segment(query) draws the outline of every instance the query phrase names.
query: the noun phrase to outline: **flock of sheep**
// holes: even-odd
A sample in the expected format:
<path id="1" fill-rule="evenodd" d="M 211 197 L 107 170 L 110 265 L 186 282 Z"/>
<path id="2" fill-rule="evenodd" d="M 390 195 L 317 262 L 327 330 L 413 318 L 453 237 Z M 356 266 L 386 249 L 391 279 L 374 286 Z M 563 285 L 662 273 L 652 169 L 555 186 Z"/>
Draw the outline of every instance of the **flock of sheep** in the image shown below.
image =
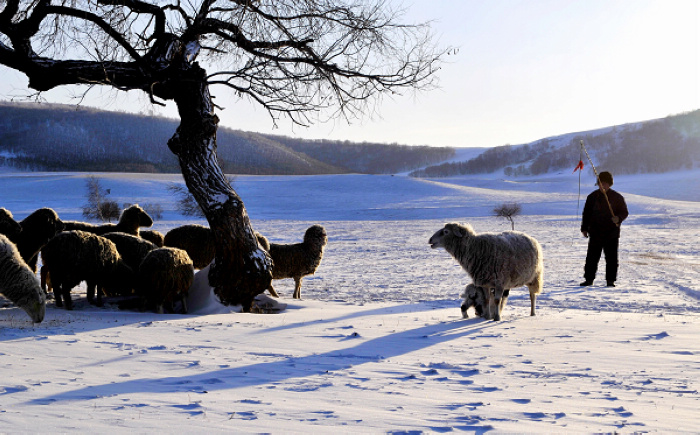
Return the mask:
<path id="1" fill-rule="evenodd" d="M 141 310 L 152 309 L 159 313 L 174 312 L 178 303 L 180 311 L 187 312 L 187 296 L 194 277 L 194 268 L 200 269 L 211 263 L 215 255 L 214 239 L 209 228 L 199 225 L 187 225 L 175 228 L 164 235 L 157 231 L 140 229 L 154 224 L 151 218 L 139 205 L 132 205 L 123 211 L 117 224 L 96 225 L 74 221 L 61 221 L 54 210 L 47 208 L 37 210 L 17 223 L 10 211 L 0 207 L 0 292 L 27 313 L 35 323 L 41 322 L 45 314 L 45 302 L 48 291 L 53 291 L 56 306 L 72 309 L 71 289 L 83 281 L 87 282 L 87 301 L 98 306 L 103 306 L 103 296 L 136 296 L 130 301 L 136 301 Z M 314 273 L 320 265 L 327 239 L 325 229 L 319 225 L 313 225 L 307 230 L 302 243 L 292 244 L 271 244 L 264 236 L 257 234 L 259 246 L 269 252 L 273 262 L 273 279 L 293 278 L 295 282 L 294 298 L 300 298 L 301 277 Z M 36 276 L 39 254 L 42 260 L 41 279 Z M 273 296 L 278 296 L 271 284 L 268 289 Z"/>
<path id="2" fill-rule="evenodd" d="M 215 255 L 215 245 L 211 229 L 200 225 L 186 225 L 172 229 L 165 236 L 158 231 L 140 230 L 153 224 L 151 217 L 137 204 L 124 209 L 118 223 L 97 225 L 73 221 L 61 221 L 53 209 L 45 208 L 37 210 L 18 223 L 9 211 L 0 207 L 0 292 L 25 311 L 37 323 L 44 319 L 47 292 L 52 289 L 56 306 L 72 309 L 71 290 L 84 280 L 87 285 L 87 299 L 92 304 L 103 306 L 103 297 L 136 295 L 135 300 L 141 310 L 152 309 L 159 313 L 175 311 L 178 303 L 180 311 L 187 312 L 187 296 L 193 281 L 195 268 L 202 269 L 211 263 Z M 464 317 L 468 317 L 467 310 L 473 307 L 477 316 L 499 321 L 511 288 L 527 286 L 530 292 L 531 316 L 535 315 L 536 296 L 541 292 L 543 283 L 543 263 L 542 250 L 537 240 L 523 233 L 513 231 L 478 234 L 468 225 L 448 223 L 428 240 L 432 248 L 443 248 L 457 260 L 473 281 L 464 291 L 461 310 Z M 302 244 L 274 244 L 256 232 L 259 246 L 268 252 L 273 261 L 273 279 L 293 278 L 295 282 L 294 298 L 300 298 L 301 277 L 315 273 L 321 262 L 327 239 L 326 230 L 318 224 L 307 229 Z M 39 254 L 42 258 L 41 281 L 36 275 Z M 277 294 L 271 284 L 267 289 L 274 298 Z"/>

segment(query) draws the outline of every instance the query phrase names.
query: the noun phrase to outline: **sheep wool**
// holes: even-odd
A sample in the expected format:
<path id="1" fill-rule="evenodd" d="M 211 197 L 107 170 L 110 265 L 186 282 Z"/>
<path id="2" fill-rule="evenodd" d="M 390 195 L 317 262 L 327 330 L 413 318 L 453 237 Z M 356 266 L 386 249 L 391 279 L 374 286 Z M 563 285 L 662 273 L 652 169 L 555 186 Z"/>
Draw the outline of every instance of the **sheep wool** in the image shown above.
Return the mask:
<path id="1" fill-rule="evenodd" d="M 174 302 L 179 299 L 182 304 L 182 312 L 187 313 L 186 299 L 194 278 L 194 269 L 192 261 L 186 252 L 181 249 L 165 247 L 156 249 L 148 253 L 139 267 L 137 290 L 143 301 L 142 309 L 148 306 L 155 306 L 156 311 L 162 314 L 165 306 L 172 312 Z"/>
<path id="2" fill-rule="evenodd" d="M 215 243 L 213 233 L 209 228 L 202 225 L 190 224 L 174 228 L 167 232 L 164 239 L 164 246 L 176 248 L 186 251 L 193 263 L 194 268 L 201 269 L 209 265 L 215 257 Z"/>
<path id="3" fill-rule="evenodd" d="M 8 210 L 4 208 L 0 208 L 0 234 L 6 235 L 9 240 L 16 240 L 20 233 L 22 229 L 21 224 L 14 220 L 12 213 Z"/>
<path id="4" fill-rule="evenodd" d="M 293 298 L 300 299 L 301 280 L 305 276 L 314 274 L 320 265 L 323 255 L 324 248 L 327 243 L 327 235 L 325 229 L 319 225 L 313 225 L 306 230 L 303 242 L 295 244 L 280 244 L 270 243 L 269 253 L 273 263 L 273 280 L 280 279 L 293 278 L 295 282 L 295 289 L 293 294 Z M 273 296 L 277 296 L 277 293 L 271 283 L 268 289 Z"/>
<path id="5" fill-rule="evenodd" d="M 160 232 L 156 230 L 143 230 L 139 232 L 140 237 L 145 240 L 149 241 L 159 248 L 164 246 L 164 235 Z"/>
<path id="6" fill-rule="evenodd" d="M 463 225 L 456 223 L 448 223 L 430 238 L 429 243 L 433 249 L 442 247 L 457 260 L 464 270 L 472 277 L 474 285 L 487 290 L 487 318 L 500 319 L 500 314 L 506 302 L 509 289 L 526 285 L 530 291 L 531 315 L 535 316 L 535 307 L 536 295 L 541 292 L 543 283 L 543 257 L 540 244 L 535 239 L 524 233 L 513 231 L 498 233 L 486 233 L 477 235 L 470 225 Z"/>
<path id="7" fill-rule="evenodd" d="M 0 234 L 0 292 L 16 305 L 22 309 L 27 313 L 34 323 L 39 323 L 43 321 L 45 314 L 45 293 L 41 290 L 39 281 L 34 273 L 30 269 L 20 255 L 16 246 L 4 235 Z"/>

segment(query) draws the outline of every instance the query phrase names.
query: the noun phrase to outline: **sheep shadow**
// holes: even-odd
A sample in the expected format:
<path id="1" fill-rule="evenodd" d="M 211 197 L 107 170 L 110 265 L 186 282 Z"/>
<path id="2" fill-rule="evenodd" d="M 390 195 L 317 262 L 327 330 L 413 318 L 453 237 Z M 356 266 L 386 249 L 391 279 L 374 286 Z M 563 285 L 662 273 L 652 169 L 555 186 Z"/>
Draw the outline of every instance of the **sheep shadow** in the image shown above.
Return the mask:
<path id="1" fill-rule="evenodd" d="M 69 333 L 97 331 L 121 326 L 158 321 L 185 318 L 180 314 L 158 314 L 149 311 L 143 312 L 117 309 L 117 299 L 107 298 L 105 300 L 107 307 L 103 308 L 96 307 L 88 303 L 84 295 L 77 296 L 73 295 L 74 310 L 68 310 L 56 307 L 52 301 L 47 302 L 46 309 L 46 315 L 42 323 L 35 325 L 24 311 L 10 302 L 4 303 L 6 299 L 0 296 L 0 316 L 0 329 L 4 330 L 0 337 L 0 342 L 21 338 L 54 336 Z"/>
<path id="2" fill-rule="evenodd" d="M 441 309 L 447 309 L 454 307 L 454 313 L 461 317 L 460 302 L 453 299 L 440 300 L 410 304 L 399 304 L 362 311 L 353 311 L 352 313 L 332 318 L 312 320 L 287 324 L 261 330 L 255 333 L 262 334 L 272 333 L 307 326 L 311 323 L 318 324 L 328 324 L 336 322 L 374 316 L 400 314 L 408 314 Z M 304 309 L 302 305 L 292 303 L 288 303 L 287 310 Z"/>
<path id="3" fill-rule="evenodd" d="M 279 360 L 236 367 L 228 367 L 205 373 L 166 377 L 157 379 L 146 379 L 142 378 L 91 386 L 31 400 L 24 403 L 32 405 L 45 405 L 61 401 L 72 401 L 91 400 L 100 397 L 145 393 L 155 394 L 162 393 L 206 393 L 211 391 L 228 390 L 277 384 L 296 379 L 302 380 L 309 377 L 324 375 L 330 372 L 346 370 L 365 364 L 378 362 L 424 349 L 435 345 L 457 340 L 470 336 L 481 335 L 498 324 L 481 319 L 469 319 L 428 325 L 387 335 L 361 342 L 354 346 L 318 354 L 312 354 L 302 357 L 286 355 L 281 355 Z"/>

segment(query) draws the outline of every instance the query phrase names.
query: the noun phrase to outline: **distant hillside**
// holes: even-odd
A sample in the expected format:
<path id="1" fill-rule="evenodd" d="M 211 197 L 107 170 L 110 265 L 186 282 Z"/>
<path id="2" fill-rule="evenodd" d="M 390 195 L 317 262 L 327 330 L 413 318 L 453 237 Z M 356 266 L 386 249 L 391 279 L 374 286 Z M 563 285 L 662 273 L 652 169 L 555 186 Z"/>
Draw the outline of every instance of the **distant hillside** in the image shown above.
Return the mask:
<path id="1" fill-rule="evenodd" d="M 491 148 L 474 158 L 465 161 L 444 163 L 413 171 L 410 175 L 418 177 L 441 177 L 502 171 L 507 176 L 535 175 L 564 170 L 573 170 L 579 158 L 582 139 L 596 166 L 617 174 L 659 173 L 695 167 L 700 161 L 700 110 L 660 119 L 547 138 L 523 145 L 508 145 Z M 584 155 L 584 163 L 589 166 Z"/>
<path id="2" fill-rule="evenodd" d="M 0 166 L 11 166 L 24 170 L 106 172 L 154 172 L 179 173 L 180 169 L 176 158 L 167 147 L 167 141 L 174 133 L 178 124 L 176 120 L 62 105 L 0 102 Z M 444 161 L 454 155 L 454 148 L 421 147 L 336 141 L 313 141 L 220 128 L 217 133 L 218 155 L 225 172 L 239 174 L 262 174 L 299 175 L 353 173 L 370 173 L 375 174 L 404 172 Z"/>

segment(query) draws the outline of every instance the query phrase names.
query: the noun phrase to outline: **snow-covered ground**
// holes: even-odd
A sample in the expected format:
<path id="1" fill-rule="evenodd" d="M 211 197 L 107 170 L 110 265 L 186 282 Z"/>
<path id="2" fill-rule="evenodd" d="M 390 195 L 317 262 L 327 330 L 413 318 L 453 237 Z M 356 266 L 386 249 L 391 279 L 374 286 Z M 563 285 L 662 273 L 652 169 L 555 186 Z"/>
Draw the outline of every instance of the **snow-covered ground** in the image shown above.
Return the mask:
<path id="1" fill-rule="evenodd" d="M 279 314 L 158 315 L 88 307 L 82 285 L 72 293 L 77 307 L 71 313 L 49 304 L 45 321 L 33 326 L 24 312 L 10 305 L 0 309 L 0 433 L 72 432 L 149 433 L 159 432 L 314 433 L 577 432 L 697 432 L 700 427 L 700 237 L 700 171 L 659 175 L 617 176 L 613 187 L 625 195 L 631 215 L 623 225 L 618 287 L 605 289 L 602 274 L 592 288 L 580 288 L 587 241 L 579 235 L 579 216 L 586 195 L 594 189 L 592 176 L 585 174 L 579 206 L 579 174 L 566 173 L 507 181 L 497 176 L 420 180 L 399 176 L 236 177 L 235 187 L 244 200 L 255 228 L 274 242 L 300 242 L 305 229 L 316 222 L 325 226 L 330 240 L 319 271 L 303 281 L 301 301 L 292 300 L 293 282 L 285 279 L 274 284 L 287 308 Z M 530 317 L 527 288 L 513 289 L 501 323 L 461 317 L 459 295 L 469 279 L 447 252 L 430 249 L 426 240 L 447 221 L 470 222 L 478 232 L 509 230 L 510 223 L 490 215 L 494 205 L 516 201 L 524 206 L 515 226 L 540 240 L 545 254 L 545 288 L 537 303 L 537 317 Z M 0 206 L 10 209 L 18 220 L 39 207 L 53 207 L 63 219 L 79 219 L 85 195 L 83 174 L 0 173 Z M 180 176 L 102 174 L 102 184 L 118 202 L 160 203 L 165 213 L 153 228 L 163 231 L 190 221 L 177 213 L 166 186 Z"/>

